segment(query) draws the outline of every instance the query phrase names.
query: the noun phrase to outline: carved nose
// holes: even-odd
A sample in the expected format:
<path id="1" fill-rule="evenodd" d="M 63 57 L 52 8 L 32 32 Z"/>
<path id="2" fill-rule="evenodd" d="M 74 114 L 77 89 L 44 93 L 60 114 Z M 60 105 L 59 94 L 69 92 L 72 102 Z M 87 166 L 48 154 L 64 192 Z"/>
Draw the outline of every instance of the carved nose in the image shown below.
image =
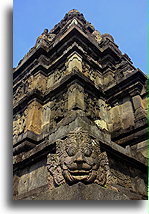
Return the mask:
<path id="1" fill-rule="evenodd" d="M 76 155 L 75 163 L 76 161 L 76 163 L 80 163 L 84 162 L 84 160 L 83 156 L 81 152 L 78 152 Z"/>

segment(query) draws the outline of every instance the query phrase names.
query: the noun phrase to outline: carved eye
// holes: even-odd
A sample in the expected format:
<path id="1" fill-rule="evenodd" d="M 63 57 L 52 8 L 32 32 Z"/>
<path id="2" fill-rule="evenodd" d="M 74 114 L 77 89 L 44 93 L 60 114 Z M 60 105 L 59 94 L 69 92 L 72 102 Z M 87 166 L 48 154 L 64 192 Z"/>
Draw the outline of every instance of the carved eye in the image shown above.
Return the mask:
<path id="1" fill-rule="evenodd" d="M 77 151 L 75 147 L 72 147 L 68 148 L 67 152 L 69 156 L 74 156 L 75 155 Z"/>
<path id="2" fill-rule="evenodd" d="M 86 157 L 90 157 L 92 153 L 92 150 L 89 148 L 85 148 L 84 150 L 84 154 Z"/>

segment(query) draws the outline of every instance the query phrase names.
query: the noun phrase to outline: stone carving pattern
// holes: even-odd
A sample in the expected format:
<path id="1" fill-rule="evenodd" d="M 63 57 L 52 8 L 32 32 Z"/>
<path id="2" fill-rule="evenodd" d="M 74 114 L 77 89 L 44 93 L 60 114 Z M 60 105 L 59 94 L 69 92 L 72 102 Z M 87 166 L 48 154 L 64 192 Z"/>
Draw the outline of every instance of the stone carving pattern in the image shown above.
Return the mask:
<path id="1" fill-rule="evenodd" d="M 16 103 L 18 102 L 34 89 L 37 89 L 43 93 L 45 92 L 46 88 L 47 81 L 45 76 L 41 75 L 35 76 L 35 77 L 32 75 L 27 78 L 28 79 L 23 80 L 14 93 L 13 104 L 14 105 L 18 104 Z"/>
<path id="2" fill-rule="evenodd" d="M 85 99 L 86 107 L 86 111 L 85 109 L 86 113 L 87 117 L 88 117 L 93 120 L 99 119 L 99 117 L 100 107 L 98 103 L 98 99 L 94 97 L 93 97 L 90 95 L 86 93 L 85 94 Z"/>
<path id="3" fill-rule="evenodd" d="M 103 186 L 106 185 L 116 184 L 117 182 L 117 178 L 112 175 L 111 172 L 110 168 L 109 163 L 108 157 L 106 152 L 102 152 L 99 156 L 100 160 L 100 166 L 98 171 L 97 178 L 95 181 L 95 183 L 96 183 Z"/>
<path id="4" fill-rule="evenodd" d="M 107 183 L 111 183 L 113 182 L 112 178 L 108 164 L 108 160 L 106 154 L 107 153 L 101 153 L 100 149 L 100 145 L 93 139 L 91 139 L 86 131 L 82 131 L 80 127 L 72 132 L 70 132 L 68 136 L 63 140 L 58 140 L 56 143 L 56 154 L 49 154 L 47 160 L 47 166 L 49 173 L 49 179 L 48 177 L 49 185 L 49 189 L 52 189 L 66 183 L 70 185 L 74 184 L 78 182 L 82 182 L 86 184 L 92 183 L 96 183 L 103 186 Z"/>
<path id="5" fill-rule="evenodd" d="M 38 37 L 36 41 L 36 45 L 34 46 L 38 46 L 40 44 L 44 45 L 45 47 L 49 47 L 48 46 L 54 39 L 56 35 L 52 33 L 48 32 L 48 29 L 45 29 L 43 33 Z"/>
<path id="6" fill-rule="evenodd" d="M 22 81 L 22 82 L 18 87 L 14 93 L 13 100 L 13 105 L 14 105 L 25 96 L 26 87 L 24 81 Z"/>
<path id="7" fill-rule="evenodd" d="M 28 110 L 26 109 L 22 114 L 18 114 L 16 115 L 14 120 L 13 121 L 13 138 L 16 138 L 17 137 L 24 132 L 26 126 L 26 122 L 27 114 Z"/>
<path id="8" fill-rule="evenodd" d="M 111 167 L 111 172 L 113 176 L 114 178 L 115 176 L 116 182 L 116 183 L 122 186 L 129 188 L 131 190 L 133 190 L 132 183 L 129 173 L 128 175 L 122 172 L 121 173 L 119 169 L 112 169 Z M 129 170 L 126 169 L 122 169 L 127 172 Z"/>
<path id="9" fill-rule="evenodd" d="M 60 122 L 61 119 L 63 119 L 65 114 L 67 110 L 67 100 L 68 102 L 67 98 L 68 99 L 66 94 L 65 93 L 61 95 L 58 98 L 53 101 L 53 106 L 51 103 L 51 118 L 50 120 L 53 127 L 56 127 L 57 123 Z"/>
<path id="10" fill-rule="evenodd" d="M 63 78 L 66 74 L 66 66 L 62 66 L 60 69 L 56 69 L 54 72 L 54 82 L 57 82 Z"/>
<path id="11" fill-rule="evenodd" d="M 82 70 L 85 76 L 89 77 L 94 83 L 95 83 L 97 75 L 97 72 L 96 74 L 97 70 L 96 72 L 95 70 L 90 67 L 90 65 L 84 62 L 82 62 Z"/>
<path id="12" fill-rule="evenodd" d="M 123 78 L 125 78 L 131 74 L 132 74 L 132 73 L 134 69 L 132 65 L 129 64 L 131 63 L 126 62 L 128 61 L 122 60 L 122 62 L 116 66 L 117 68 L 117 72 L 116 70 L 115 77 L 117 81 L 119 81 Z"/>

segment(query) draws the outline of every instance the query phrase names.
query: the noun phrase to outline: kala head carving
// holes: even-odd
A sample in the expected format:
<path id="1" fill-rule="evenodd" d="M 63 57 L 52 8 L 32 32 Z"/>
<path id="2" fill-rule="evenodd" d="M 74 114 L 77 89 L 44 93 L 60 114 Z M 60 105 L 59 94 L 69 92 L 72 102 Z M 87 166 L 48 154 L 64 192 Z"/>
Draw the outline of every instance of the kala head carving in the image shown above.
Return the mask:
<path id="1" fill-rule="evenodd" d="M 61 148 L 63 148 L 63 151 L 61 156 L 60 163 L 62 169 L 63 175 L 67 183 L 73 184 L 79 181 L 81 181 L 85 183 L 92 183 L 96 178 L 97 174 L 97 170 L 99 167 L 99 157 L 98 159 L 99 152 L 99 148 L 94 140 L 90 139 L 87 133 L 88 132 L 84 132 L 77 130 L 76 132 L 70 133 L 68 137 L 65 141 L 65 143 L 61 142 Z"/>
<path id="2" fill-rule="evenodd" d="M 105 180 L 105 173 L 103 172 L 101 176 L 100 167 L 101 169 L 100 162 L 100 155 L 101 157 L 100 147 L 98 143 L 90 137 L 86 131 L 82 131 L 80 127 L 72 132 L 70 132 L 68 136 L 64 139 L 62 140 L 58 140 L 56 143 L 56 154 L 49 154 L 48 157 L 47 163 L 49 174 L 49 188 L 51 189 L 54 187 L 59 186 L 62 184 L 67 183 L 70 185 L 74 184 L 78 182 L 82 182 L 87 184 L 92 183 L 104 184 Z M 100 180 L 102 177 L 102 183 Z"/>

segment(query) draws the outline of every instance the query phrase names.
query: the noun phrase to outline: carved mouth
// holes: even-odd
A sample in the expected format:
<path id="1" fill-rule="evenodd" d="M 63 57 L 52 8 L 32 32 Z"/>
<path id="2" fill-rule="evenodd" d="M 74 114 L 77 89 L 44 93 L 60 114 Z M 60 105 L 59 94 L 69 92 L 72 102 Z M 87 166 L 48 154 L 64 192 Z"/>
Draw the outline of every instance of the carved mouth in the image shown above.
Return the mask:
<path id="1" fill-rule="evenodd" d="M 76 176 L 83 176 L 90 175 L 88 174 L 92 171 L 90 169 L 89 171 L 83 170 L 68 170 L 71 175 Z"/>

